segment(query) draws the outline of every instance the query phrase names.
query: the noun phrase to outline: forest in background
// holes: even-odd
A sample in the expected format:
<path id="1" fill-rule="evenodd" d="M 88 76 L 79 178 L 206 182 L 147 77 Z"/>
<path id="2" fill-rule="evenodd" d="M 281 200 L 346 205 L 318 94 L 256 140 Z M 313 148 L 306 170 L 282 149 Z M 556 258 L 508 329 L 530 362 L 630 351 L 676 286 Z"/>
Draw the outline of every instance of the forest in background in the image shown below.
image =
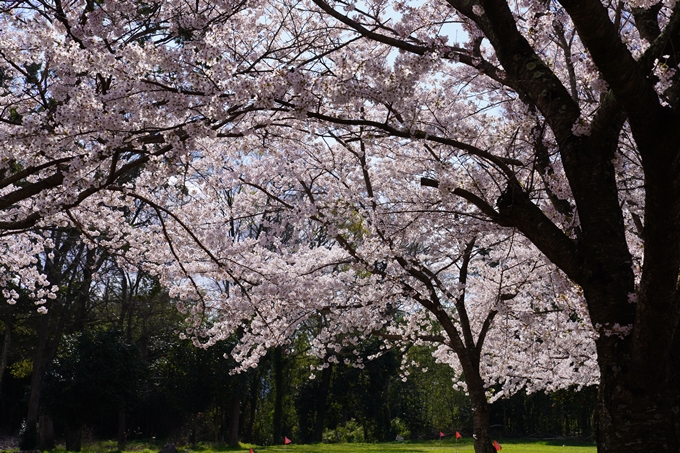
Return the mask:
<path id="1" fill-rule="evenodd" d="M 16 306 L 0 303 L 2 344 L 0 408 L 0 434 L 20 435 L 24 446 L 39 445 L 44 449 L 65 441 L 68 449 L 79 449 L 83 438 L 118 439 L 120 446 L 130 439 L 167 440 L 179 443 L 213 442 L 235 445 L 240 441 L 264 445 L 282 442 L 284 435 L 298 443 L 315 442 L 389 441 L 401 436 L 407 439 L 434 439 L 441 433 L 472 435 L 472 413 L 467 395 L 453 386 L 453 369 L 434 360 L 426 346 L 383 348 L 380 339 L 359 341 L 353 349 L 338 350 L 339 363 L 323 363 L 307 354 L 317 325 L 304 324 L 289 345 L 270 349 L 258 367 L 239 374 L 230 372 L 237 366 L 229 354 L 236 341 L 224 341 L 208 348 L 198 348 L 182 337 L 187 325 L 175 302 L 153 277 L 141 271 L 130 271 L 105 250 L 86 247 L 73 229 L 49 231 L 56 252 L 40 258 L 45 272 L 61 284 L 49 314 L 38 314 L 29 298 L 20 298 Z M 592 437 L 596 388 L 529 394 L 523 392 L 495 402 L 491 409 L 491 428 L 498 437 L 523 437 L 537 435 Z M 39 388 L 40 433 L 29 433 L 22 430 L 36 381 Z M 379 354 L 361 368 L 351 359 Z"/>

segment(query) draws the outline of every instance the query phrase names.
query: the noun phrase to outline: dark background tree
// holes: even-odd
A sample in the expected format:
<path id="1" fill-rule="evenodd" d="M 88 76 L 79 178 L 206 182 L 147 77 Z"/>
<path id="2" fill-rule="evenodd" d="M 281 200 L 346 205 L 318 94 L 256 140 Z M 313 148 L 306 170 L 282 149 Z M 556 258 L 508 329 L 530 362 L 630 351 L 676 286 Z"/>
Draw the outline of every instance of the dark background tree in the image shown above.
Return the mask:
<path id="1" fill-rule="evenodd" d="M 70 448 L 77 447 L 77 428 L 88 427 L 97 438 L 117 438 L 118 411 L 121 404 L 125 406 L 128 439 L 155 439 L 159 441 L 234 443 L 233 430 L 237 432 L 237 440 L 262 444 L 281 443 L 273 438 L 276 392 L 273 350 L 255 370 L 235 376 L 228 373 L 234 364 L 222 356 L 229 351 L 228 341 L 216 348 L 200 349 L 176 337 L 183 323 L 171 305 L 165 313 L 161 310 L 146 320 L 150 325 L 165 323 L 166 334 L 159 330 L 149 343 L 146 357 L 139 353 L 140 348 L 124 341 L 124 334 L 117 330 L 95 330 L 67 337 L 46 380 L 41 412 L 52 415 L 57 439 L 68 440 Z M 410 348 L 409 360 L 418 362 L 404 383 L 399 372 L 403 354 L 393 348 L 361 369 L 341 362 L 315 373 L 317 378 L 310 380 L 310 365 L 321 365 L 312 359 L 284 350 L 286 365 L 281 414 L 283 434 L 297 442 L 317 442 L 319 408 L 324 407 L 321 440 L 328 442 L 347 441 L 391 441 L 398 435 L 413 439 L 436 439 L 439 431 L 447 433 L 458 431 L 468 438 L 472 433 L 471 410 L 467 396 L 451 387 L 453 372 L 448 366 L 435 363 L 426 349 Z M 498 401 L 491 406 L 491 421 L 495 435 L 506 437 L 523 437 L 532 435 L 591 436 L 593 431 L 592 418 L 595 396 L 594 389 L 543 394 L 520 394 Z M 17 433 L 28 400 L 20 398 L 29 386 L 28 373 L 20 374 L 20 364 L 32 362 L 21 358 L 22 337 L 18 334 L 0 394 L 0 432 Z M 120 385 L 130 379 L 130 369 L 147 369 L 144 380 Z M 320 405 L 324 370 L 329 370 L 325 405 Z M 377 351 L 374 341 L 359 345 L 362 354 Z M 121 379 L 111 379 L 127 361 L 133 361 Z"/>
<path id="2" fill-rule="evenodd" d="M 66 449 L 70 451 L 80 451 L 83 425 L 88 421 L 100 418 L 102 412 L 108 409 L 115 412 L 132 408 L 139 400 L 141 385 L 146 374 L 146 367 L 134 345 L 126 344 L 121 332 L 113 330 L 103 330 L 90 333 L 83 333 L 68 340 L 59 357 L 52 365 L 46 379 L 43 400 L 44 409 L 61 425 L 65 432 Z"/>

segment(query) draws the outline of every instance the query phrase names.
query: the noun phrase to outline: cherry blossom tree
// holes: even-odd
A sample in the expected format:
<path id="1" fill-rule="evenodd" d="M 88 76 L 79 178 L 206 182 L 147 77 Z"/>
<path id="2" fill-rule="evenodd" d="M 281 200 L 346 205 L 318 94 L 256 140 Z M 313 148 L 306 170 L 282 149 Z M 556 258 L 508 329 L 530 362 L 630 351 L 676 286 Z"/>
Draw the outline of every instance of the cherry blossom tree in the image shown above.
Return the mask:
<path id="1" fill-rule="evenodd" d="M 329 328 L 316 339 L 320 357 L 336 341 L 352 344 L 358 335 L 381 335 L 388 341 L 442 341 L 438 357 L 464 369 L 471 398 L 486 405 L 479 388 L 499 380 L 508 392 L 520 385 L 552 386 L 596 373 L 580 357 L 594 343 L 599 371 L 598 451 L 678 451 L 678 283 L 680 263 L 677 101 L 680 7 L 671 1 L 524 0 L 332 1 L 63 2 L 0 1 L 0 104 L 2 247 L 14 252 L 3 259 L 3 286 L 23 284 L 39 302 L 49 295 L 50 281 L 36 269 L 34 257 L 46 249 L 41 237 L 27 229 L 53 224 L 77 225 L 95 241 L 100 231 L 117 236 L 108 245 L 125 244 L 125 258 L 161 275 L 177 296 L 201 302 L 188 305 L 196 343 L 211 343 L 241 326 L 246 331 L 236 355 L 249 367 L 268 346 L 284 342 L 308 316 L 326 316 Z M 118 206 L 143 202 L 159 220 L 156 225 L 135 231 L 115 214 Z M 476 450 L 491 449 L 482 431 Z M 220 282 L 222 292 L 205 288 L 208 280 Z M 547 380 L 547 369 L 564 379 Z M 475 359 L 479 378 L 472 389 Z"/>
<path id="2" fill-rule="evenodd" d="M 439 344 L 435 357 L 457 369 L 462 380 L 455 384 L 467 390 L 473 404 L 477 452 L 491 449 L 487 401 L 523 389 L 551 389 L 596 383 L 598 378 L 592 332 L 584 301 L 567 280 L 548 263 L 520 235 L 500 236 L 488 232 L 484 222 L 456 209 L 456 199 L 443 203 L 428 189 L 415 184 L 412 171 L 384 155 L 365 156 L 335 134 L 332 146 L 320 145 L 297 154 L 294 162 L 284 160 L 291 148 L 280 141 L 264 153 L 262 146 L 248 146 L 250 157 L 218 168 L 212 159 L 192 159 L 193 172 L 203 176 L 191 185 L 193 194 L 177 194 L 172 212 L 160 212 L 164 233 L 182 269 L 164 266 L 156 269 L 172 287 L 171 294 L 180 298 L 193 298 L 201 290 L 201 305 L 179 305 L 189 313 L 189 334 L 197 345 L 211 345 L 238 330 L 241 340 L 234 353 L 244 368 L 254 365 L 269 348 L 288 341 L 308 320 L 320 319 L 323 327 L 313 339 L 314 353 L 326 362 L 310 376 L 337 361 L 337 353 L 372 335 L 388 341 L 387 347 L 401 347 L 407 342 Z M 457 229 L 444 228 L 440 221 L 456 211 L 461 218 Z M 376 162 L 369 172 L 362 171 L 364 157 Z M 194 277 L 221 282 L 219 291 Z M 357 356 L 353 366 L 362 367 L 368 358 Z M 501 384 L 501 391 L 493 395 L 488 389 L 494 384 Z M 389 146 L 373 146 L 373 150 L 390 153 Z M 148 193 L 142 197 L 159 210 Z M 401 376 L 405 377 L 411 372 L 406 362 Z M 225 193 L 224 186 L 235 188 Z"/>
<path id="3" fill-rule="evenodd" d="M 184 59 L 181 54 L 196 50 L 179 44 L 204 29 L 227 21 L 244 6 L 239 3 L 161 6 L 132 1 L 104 7 L 99 3 L 91 1 L 81 3 L 4 1 L 0 5 L 0 138 L 2 145 L 0 172 L 1 247 L 12 252 L 3 262 L 4 271 L 0 276 L 3 289 L 19 282 L 30 289 L 39 304 L 44 304 L 50 293 L 50 284 L 45 275 L 36 270 L 36 256 L 51 247 L 40 235 L 33 232 L 49 226 L 81 226 L 71 210 L 79 208 L 87 218 L 93 212 L 99 220 L 92 233 L 117 232 L 117 239 L 109 235 L 110 246 L 120 246 L 130 233 L 117 210 L 131 202 L 120 197 L 120 190 L 137 177 L 153 186 L 165 184 L 179 156 L 194 149 L 193 138 L 214 134 L 214 129 L 227 124 L 241 113 L 238 100 L 220 116 L 219 125 L 202 122 L 201 109 L 221 109 L 226 93 L 215 96 L 216 106 L 210 107 L 201 100 L 188 110 L 183 101 L 177 104 L 169 98 L 205 99 L 202 92 L 166 87 L 153 80 L 153 73 Z M 194 76 L 187 73 L 175 76 L 198 77 L 207 86 L 213 83 L 197 65 Z M 19 295 L 7 289 L 3 295 L 11 304 Z M 192 128 L 206 129 L 194 135 Z M 138 109 L 147 105 L 146 114 Z"/>

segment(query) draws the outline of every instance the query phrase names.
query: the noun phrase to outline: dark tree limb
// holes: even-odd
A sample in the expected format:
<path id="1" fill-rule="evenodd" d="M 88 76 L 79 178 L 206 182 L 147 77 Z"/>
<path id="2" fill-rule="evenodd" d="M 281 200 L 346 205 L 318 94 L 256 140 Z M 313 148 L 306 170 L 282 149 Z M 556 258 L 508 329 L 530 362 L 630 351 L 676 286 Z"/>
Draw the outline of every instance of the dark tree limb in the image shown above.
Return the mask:
<path id="1" fill-rule="evenodd" d="M 618 31 L 610 19 L 607 10 L 599 0 L 561 0 L 560 2 L 568 12 L 584 45 L 589 51 L 596 66 L 628 114 L 634 134 L 643 134 L 652 126 L 659 123 L 664 113 L 652 84 L 619 37 Z"/>

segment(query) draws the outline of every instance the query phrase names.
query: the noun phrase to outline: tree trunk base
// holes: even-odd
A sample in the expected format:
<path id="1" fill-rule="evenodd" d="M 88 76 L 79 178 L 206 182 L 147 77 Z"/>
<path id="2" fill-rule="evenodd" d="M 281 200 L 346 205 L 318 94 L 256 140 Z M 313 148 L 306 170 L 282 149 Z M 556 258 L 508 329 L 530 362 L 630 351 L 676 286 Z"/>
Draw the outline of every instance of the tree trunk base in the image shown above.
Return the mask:
<path id="1" fill-rule="evenodd" d="M 68 426 L 65 430 L 65 447 L 67 451 L 81 452 L 82 443 L 82 427 L 74 428 L 68 428 Z"/>
<path id="2" fill-rule="evenodd" d="M 51 450 L 55 448 L 54 431 L 54 427 L 52 418 L 48 415 L 41 415 L 39 419 L 40 439 L 40 449 L 44 451 L 45 450 Z"/>

